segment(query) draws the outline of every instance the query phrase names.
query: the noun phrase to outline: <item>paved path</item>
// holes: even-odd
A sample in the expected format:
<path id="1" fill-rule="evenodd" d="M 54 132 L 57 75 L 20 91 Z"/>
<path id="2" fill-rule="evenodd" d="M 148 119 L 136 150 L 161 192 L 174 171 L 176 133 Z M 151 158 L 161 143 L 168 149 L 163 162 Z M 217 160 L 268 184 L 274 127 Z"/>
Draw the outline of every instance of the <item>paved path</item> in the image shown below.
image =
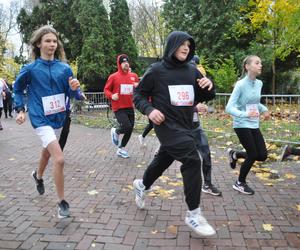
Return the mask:
<path id="1" fill-rule="evenodd" d="M 132 157 L 128 159 L 118 158 L 115 154 L 115 148 L 111 145 L 109 131 L 104 129 L 94 129 L 72 124 L 70 137 L 65 150 L 66 199 L 70 203 L 72 217 L 59 220 L 56 215 L 56 196 L 50 166 L 45 175 L 46 193 L 42 196 L 38 195 L 30 175 L 31 171 L 36 168 L 40 151 L 40 143 L 28 121 L 22 126 L 16 125 L 13 119 L 2 119 L 4 130 L 0 132 L 0 249 L 129 249 L 168 250 L 209 249 L 300 249 L 300 211 L 299 162 L 291 161 L 285 164 L 273 163 L 271 167 L 278 170 L 283 180 L 272 186 L 267 186 L 251 172 L 248 180 L 257 193 L 253 196 L 240 195 L 231 188 L 237 174 L 228 167 L 224 151 L 220 146 L 212 145 L 214 163 L 213 170 L 213 179 L 223 192 L 223 197 L 216 197 L 206 194 L 202 194 L 201 206 L 207 219 L 217 230 L 216 236 L 209 238 L 196 236 L 183 222 L 186 210 L 179 173 L 178 163 L 171 166 L 161 179 L 155 183 L 157 191 L 147 198 L 147 209 L 139 211 L 135 205 L 131 186 L 134 178 L 141 177 L 146 165 L 151 160 L 158 144 L 153 136 L 148 139 L 149 147 L 141 149 L 135 133 L 131 139 L 129 149 Z M 287 172 L 290 179 L 284 177 Z M 268 232 L 268 223 L 271 228 Z M 265 223 L 266 229 L 262 228 Z"/>

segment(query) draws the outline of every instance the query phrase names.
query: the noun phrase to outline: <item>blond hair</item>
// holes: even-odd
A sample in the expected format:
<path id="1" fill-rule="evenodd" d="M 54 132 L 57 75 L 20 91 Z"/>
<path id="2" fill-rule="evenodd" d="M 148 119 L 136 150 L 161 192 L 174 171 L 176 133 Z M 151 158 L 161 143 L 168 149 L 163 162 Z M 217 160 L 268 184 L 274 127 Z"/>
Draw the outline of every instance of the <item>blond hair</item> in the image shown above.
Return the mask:
<path id="1" fill-rule="evenodd" d="M 51 33 L 55 35 L 57 39 L 57 48 L 55 52 L 54 57 L 63 61 L 66 61 L 65 53 L 62 42 L 60 41 L 58 33 L 52 26 L 48 25 L 45 25 L 34 31 L 32 35 L 30 40 L 31 50 L 31 55 L 33 59 L 36 59 L 41 56 L 40 49 L 38 46 L 41 42 L 43 36 L 47 34 Z"/>
<path id="2" fill-rule="evenodd" d="M 248 56 L 244 58 L 242 66 L 242 73 L 240 79 L 244 77 L 247 73 L 248 72 L 246 68 L 247 63 L 248 64 L 252 64 L 251 63 L 254 57 L 259 57 L 256 55 L 248 55 Z"/>

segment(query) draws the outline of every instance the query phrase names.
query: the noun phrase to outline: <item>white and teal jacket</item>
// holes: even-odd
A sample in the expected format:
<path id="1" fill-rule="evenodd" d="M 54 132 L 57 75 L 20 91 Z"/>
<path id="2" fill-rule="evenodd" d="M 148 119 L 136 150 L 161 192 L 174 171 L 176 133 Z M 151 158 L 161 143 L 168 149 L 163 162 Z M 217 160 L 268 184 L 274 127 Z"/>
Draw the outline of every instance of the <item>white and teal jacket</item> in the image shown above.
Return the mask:
<path id="1" fill-rule="evenodd" d="M 261 113 L 268 111 L 267 107 L 260 103 L 262 85 L 262 81 L 257 79 L 253 80 L 249 79 L 247 75 L 236 83 L 232 93 L 226 107 L 226 113 L 232 115 L 233 119 L 233 128 L 249 128 L 254 129 L 259 128 L 259 118 L 252 118 L 248 117 L 249 109 L 257 109 Z"/>

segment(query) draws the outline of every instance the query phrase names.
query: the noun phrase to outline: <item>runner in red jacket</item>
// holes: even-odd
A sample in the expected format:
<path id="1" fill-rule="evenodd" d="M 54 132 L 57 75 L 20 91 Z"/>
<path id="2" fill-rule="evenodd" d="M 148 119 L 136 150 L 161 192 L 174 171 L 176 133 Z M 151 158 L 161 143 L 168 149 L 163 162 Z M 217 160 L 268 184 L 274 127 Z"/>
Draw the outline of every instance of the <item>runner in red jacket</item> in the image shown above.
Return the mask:
<path id="1" fill-rule="evenodd" d="M 118 71 L 110 75 L 106 83 L 104 90 L 106 97 L 110 99 L 112 104 L 112 109 L 115 114 L 117 120 L 119 124 L 119 128 L 112 128 L 111 133 L 112 143 L 118 147 L 117 154 L 123 158 L 128 158 L 129 156 L 128 152 L 124 148 L 127 144 L 131 136 L 133 129 L 134 125 L 134 121 L 133 94 L 133 90 L 135 86 L 137 86 L 139 80 L 137 74 L 131 72 L 129 63 L 129 59 L 126 54 L 122 54 L 117 57 L 117 63 Z M 121 141 L 119 139 L 119 134 L 124 134 L 124 135 Z"/>

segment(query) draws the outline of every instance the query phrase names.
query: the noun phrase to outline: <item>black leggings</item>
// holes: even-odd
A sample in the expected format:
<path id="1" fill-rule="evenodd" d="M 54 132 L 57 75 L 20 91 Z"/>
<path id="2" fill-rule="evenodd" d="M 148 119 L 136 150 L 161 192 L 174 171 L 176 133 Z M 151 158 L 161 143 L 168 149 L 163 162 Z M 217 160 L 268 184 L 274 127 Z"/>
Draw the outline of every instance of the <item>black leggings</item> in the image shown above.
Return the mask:
<path id="1" fill-rule="evenodd" d="M 146 170 L 143 177 L 143 183 L 148 190 L 152 185 L 175 160 L 176 160 L 182 163 L 180 168 L 183 179 L 185 199 L 188 206 L 189 210 L 193 210 L 199 207 L 202 183 L 201 172 L 201 160 L 194 141 L 188 141 L 180 144 L 169 146 L 161 146 L 158 152 Z"/>
<path id="2" fill-rule="evenodd" d="M 70 111 L 67 111 L 66 118 L 65 122 L 60 135 L 59 142 L 60 146 L 63 152 L 63 150 L 67 141 L 68 135 L 69 135 L 70 127 L 71 122 Z"/>
<path id="3" fill-rule="evenodd" d="M 129 108 L 125 109 L 120 109 L 114 113 L 119 124 L 119 128 L 116 129 L 116 133 L 119 134 L 124 134 L 121 143 L 119 147 L 125 147 L 127 144 L 130 138 L 133 131 L 134 126 L 134 122 L 135 118 L 134 111 L 132 108 Z"/>
<path id="4" fill-rule="evenodd" d="M 142 137 L 144 137 L 145 138 L 149 132 L 153 129 L 153 123 L 149 118 L 149 121 L 147 125 L 144 129 L 143 134 L 142 132 Z"/>
<path id="5" fill-rule="evenodd" d="M 245 183 L 246 182 L 246 178 L 252 166 L 256 160 L 259 161 L 265 161 L 267 158 L 267 151 L 264 139 L 262 134 L 261 133 L 259 127 L 258 129 L 242 128 L 236 128 L 234 129 L 238 137 L 240 142 L 244 148 L 245 148 L 246 152 L 238 151 L 236 151 L 236 157 L 239 158 L 245 158 L 244 162 L 242 163 L 238 180 L 241 182 Z"/>
<path id="6" fill-rule="evenodd" d="M 294 155 L 300 156 L 300 149 L 299 149 L 295 147 L 291 147 L 291 154 Z"/>

